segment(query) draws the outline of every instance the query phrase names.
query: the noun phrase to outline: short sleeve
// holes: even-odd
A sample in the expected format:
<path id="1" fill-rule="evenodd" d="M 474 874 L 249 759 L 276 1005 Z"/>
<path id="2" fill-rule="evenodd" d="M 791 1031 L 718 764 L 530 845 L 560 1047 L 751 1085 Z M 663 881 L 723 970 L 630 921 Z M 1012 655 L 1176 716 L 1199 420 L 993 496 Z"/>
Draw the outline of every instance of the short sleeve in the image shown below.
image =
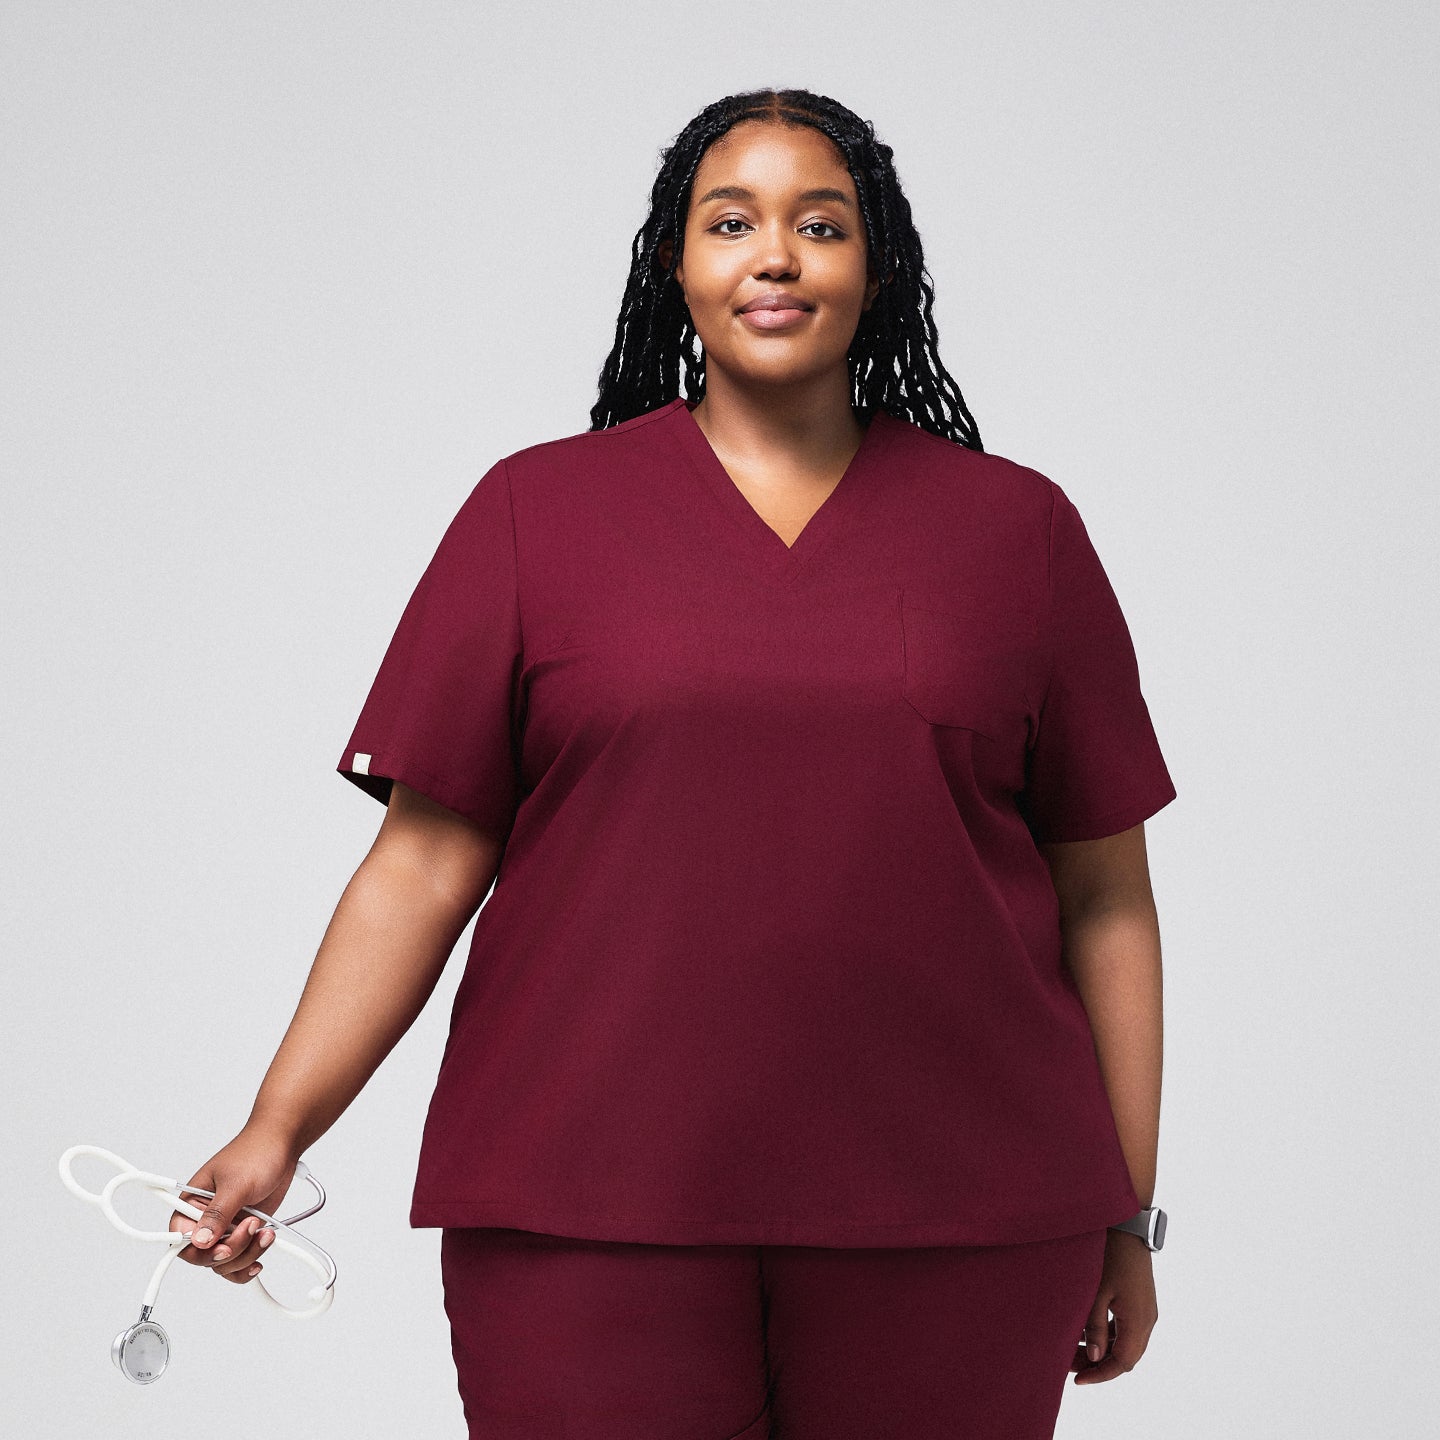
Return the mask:
<path id="1" fill-rule="evenodd" d="M 1117 599 L 1076 507 L 1052 480 L 1048 599 L 1042 653 L 1047 675 L 1026 770 L 1026 788 L 1020 799 L 1022 812 L 1037 842 L 1081 841 L 1119 833 L 1146 820 L 1176 796 L 1141 690 L 1132 638 Z"/>
<path id="2" fill-rule="evenodd" d="M 481 478 L 449 525 L 406 606 L 338 765 L 338 773 L 386 804 L 395 779 L 500 836 L 507 835 L 513 823 L 519 789 L 512 703 L 521 650 L 514 534 L 508 474 L 501 460 Z"/>

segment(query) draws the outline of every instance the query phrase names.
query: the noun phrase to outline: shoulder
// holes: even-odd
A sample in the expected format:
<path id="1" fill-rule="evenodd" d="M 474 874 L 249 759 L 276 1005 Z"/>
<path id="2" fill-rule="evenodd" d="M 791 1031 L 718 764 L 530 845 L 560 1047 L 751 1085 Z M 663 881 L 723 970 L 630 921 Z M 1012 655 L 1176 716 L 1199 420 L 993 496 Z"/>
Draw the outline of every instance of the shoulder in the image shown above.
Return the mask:
<path id="1" fill-rule="evenodd" d="M 578 472 L 592 473 L 628 463 L 637 453 L 650 449 L 656 443 L 662 423 L 671 416 L 679 402 L 675 401 L 604 429 L 579 431 L 528 445 L 510 453 L 501 461 L 512 485 L 540 482 L 546 477 L 574 478 Z"/>
<path id="2" fill-rule="evenodd" d="M 942 489 L 963 498 L 967 505 L 979 504 L 992 514 L 1039 520 L 1048 526 L 1052 510 L 1066 499 L 1060 486 L 1042 471 L 999 453 L 979 451 L 928 431 L 908 419 L 887 415 L 891 456 L 899 468 L 933 482 Z"/>

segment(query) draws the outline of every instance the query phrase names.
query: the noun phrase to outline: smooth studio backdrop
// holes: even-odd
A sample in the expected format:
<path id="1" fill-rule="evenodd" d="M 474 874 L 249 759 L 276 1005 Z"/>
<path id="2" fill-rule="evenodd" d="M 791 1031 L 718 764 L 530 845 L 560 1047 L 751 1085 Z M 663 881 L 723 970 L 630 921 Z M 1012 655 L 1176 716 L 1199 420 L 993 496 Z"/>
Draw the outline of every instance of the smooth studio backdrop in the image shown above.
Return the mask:
<path id="1" fill-rule="evenodd" d="M 1147 826 L 1166 965 L 1166 1075 L 1157 1200 L 1174 1215 L 1169 1246 L 1156 1258 L 1160 1319 L 1145 1359 L 1123 1380 L 1066 1393 L 1058 1432 L 1067 1438 L 1418 1435 L 1433 1423 L 1436 1160 L 1435 649 L 1436 15 L 1413 4 L 895 4 L 488 6 L 451 3 L 11 3 L 0 10 L 0 318 L 5 980 L 0 1070 L 11 1319 L 27 1339 L 4 1384 L 0 1426 L 33 1437 L 462 1435 L 434 1232 L 406 1227 L 414 1161 L 465 941 L 422 1018 L 308 1160 L 332 1198 L 307 1226 L 340 1263 L 334 1309 L 303 1325 L 267 1313 L 249 1293 L 177 1264 L 156 1312 L 175 1342 L 171 1372 L 145 1390 L 125 1383 L 107 1357 L 159 1253 L 122 1237 L 59 1185 L 58 1154 L 85 1140 L 181 1180 L 233 1136 L 289 1019 L 325 925 L 383 814 L 333 769 L 405 601 L 458 504 L 488 465 L 517 447 L 585 429 L 659 150 L 710 99 L 761 84 L 815 88 L 869 116 L 895 152 L 935 278 L 941 347 L 991 450 L 1050 474 L 1079 505 L 1131 623 L 1147 699 L 1181 797 Z"/>

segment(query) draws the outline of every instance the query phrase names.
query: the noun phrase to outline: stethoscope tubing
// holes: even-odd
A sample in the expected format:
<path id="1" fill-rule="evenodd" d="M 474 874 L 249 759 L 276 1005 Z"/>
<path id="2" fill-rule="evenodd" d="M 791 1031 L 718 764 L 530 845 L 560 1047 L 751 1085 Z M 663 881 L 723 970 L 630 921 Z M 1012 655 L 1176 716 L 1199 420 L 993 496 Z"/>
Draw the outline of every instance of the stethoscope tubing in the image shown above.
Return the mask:
<path id="1" fill-rule="evenodd" d="M 168 1229 L 153 1231 L 138 1229 L 120 1216 L 113 1201 L 117 1191 L 129 1185 L 141 1185 L 170 1204 L 172 1209 L 198 1221 L 205 1212 L 181 1197 L 190 1194 L 212 1198 L 215 1192 L 192 1186 L 183 1186 L 171 1178 L 139 1170 L 114 1152 L 95 1145 L 71 1146 L 59 1159 L 60 1179 L 74 1195 L 99 1207 L 119 1232 L 138 1240 L 163 1243 L 167 1248 L 151 1276 L 143 1303 L 146 1310 L 153 1308 L 164 1274 L 190 1241 L 183 1232 Z M 308 1291 L 309 1308 L 291 1308 L 270 1293 L 259 1276 L 249 1284 L 266 1304 L 291 1319 L 307 1319 L 319 1315 L 332 1304 L 337 1270 L 332 1256 L 312 1240 L 291 1229 L 297 1221 L 315 1213 L 325 1202 L 325 1192 L 302 1159 L 296 1162 L 295 1176 L 306 1181 L 317 1191 L 317 1203 L 283 1221 L 251 1206 L 241 1207 L 239 1214 L 258 1217 L 276 1235 L 270 1249 L 294 1255 L 324 1282 Z M 117 1166 L 117 1173 L 97 1192 L 88 1191 L 74 1178 L 71 1167 L 76 1158 L 87 1153 Z"/>

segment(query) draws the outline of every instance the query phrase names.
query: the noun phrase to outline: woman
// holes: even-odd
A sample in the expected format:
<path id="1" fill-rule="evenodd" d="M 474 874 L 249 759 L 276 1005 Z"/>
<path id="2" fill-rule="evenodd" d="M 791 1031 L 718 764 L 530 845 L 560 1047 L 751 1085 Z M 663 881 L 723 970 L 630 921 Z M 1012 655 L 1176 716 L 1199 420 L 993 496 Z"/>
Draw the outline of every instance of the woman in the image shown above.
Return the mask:
<path id="1" fill-rule="evenodd" d="M 1142 823 L 1176 794 L 1151 727 L 1125 622 L 1074 504 L 1044 475 L 985 451 L 958 388 L 939 362 L 924 256 L 886 146 L 845 106 L 803 90 L 734 95 L 702 111 L 664 155 L 589 430 L 505 456 L 473 487 L 410 599 L 337 769 L 388 806 L 376 843 L 346 890 L 246 1128 L 191 1179 L 218 1194 L 185 1256 L 241 1283 L 257 1273 L 266 1236 L 229 1220 L 243 1203 L 274 1212 L 301 1155 L 339 1116 L 425 1003 L 458 936 L 482 902 L 424 1134 L 410 1223 L 442 1228 L 442 1275 L 461 1393 L 472 1436 L 692 1437 L 1029 1436 L 1051 1436 L 1066 1377 L 1105 1381 L 1135 1365 L 1157 1315 L 1147 1239 L 1116 1227 L 1152 1205 L 1160 1079 L 1160 963 Z"/>

